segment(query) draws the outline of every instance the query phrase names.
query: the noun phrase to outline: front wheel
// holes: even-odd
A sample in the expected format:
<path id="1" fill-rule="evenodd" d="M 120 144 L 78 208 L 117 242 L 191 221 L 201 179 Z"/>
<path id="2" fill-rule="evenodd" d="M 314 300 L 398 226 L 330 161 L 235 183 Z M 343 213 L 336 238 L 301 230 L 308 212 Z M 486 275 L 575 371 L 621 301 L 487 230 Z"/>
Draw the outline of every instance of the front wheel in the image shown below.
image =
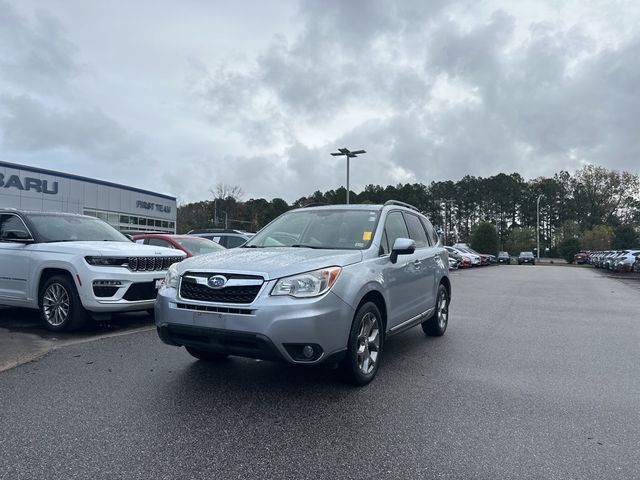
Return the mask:
<path id="1" fill-rule="evenodd" d="M 39 294 L 39 304 L 42 318 L 47 329 L 55 332 L 76 330 L 82 327 L 85 323 L 88 317 L 87 313 L 82 305 L 73 281 L 69 277 L 61 275 L 57 275 L 50 278 L 43 284 Z"/>
<path id="2" fill-rule="evenodd" d="M 377 373 L 382 358 L 383 340 L 383 328 L 382 317 L 376 304 L 372 302 L 367 302 L 360 307 L 356 313 L 349 336 L 347 354 L 340 364 L 340 369 L 346 381 L 359 386 L 363 386 L 371 382 Z"/>
<path id="3" fill-rule="evenodd" d="M 432 316 L 421 324 L 424 333 L 429 336 L 443 336 L 448 326 L 449 306 L 450 300 L 448 292 L 446 288 L 443 284 L 439 284 L 437 299 L 435 310 Z"/>

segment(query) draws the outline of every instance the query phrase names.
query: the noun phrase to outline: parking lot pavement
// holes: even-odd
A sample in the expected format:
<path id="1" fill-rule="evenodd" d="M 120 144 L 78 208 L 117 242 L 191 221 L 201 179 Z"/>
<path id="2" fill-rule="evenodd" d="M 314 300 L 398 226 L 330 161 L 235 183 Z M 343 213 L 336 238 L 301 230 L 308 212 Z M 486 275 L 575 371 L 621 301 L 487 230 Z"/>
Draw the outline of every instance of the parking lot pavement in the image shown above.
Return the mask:
<path id="1" fill-rule="evenodd" d="M 0 306 L 0 372 L 7 369 L 40 357 L 55 348 L 114 335 L 153 328 L 153 319 L 145 312 L 140 312 L 116 315 L 110 321 L 91 322 L 83 329 L 72 334 L 64 333 L 53 333 L 46 330 L 39 317 L 39 312 L 35 310 L 12 308 Z"/>
<path id="2" fill-rule="evenodd" d="M 640 459 L 640 388 L 638 370 L 640 363 L 640 298 L 632 287 L 588 269 L 512 265 L 452 273 L 454 291 L 449 330 L 442 339 L 426 338 L 418 328 L 388 340 L 384 362 L 375 381 L 364 389 L 337 384 L 333 371 L 319 368 L 308 369 L 235 358 L 216 365 L 195 361 L 182 350 L 162 345 L 151 331 L 59 348 L 41 359 L 0 373 L 0 478 L 15 480 L 31 478 L 160 478 L 337 478 L 566 479 L 637 478 Z"/>

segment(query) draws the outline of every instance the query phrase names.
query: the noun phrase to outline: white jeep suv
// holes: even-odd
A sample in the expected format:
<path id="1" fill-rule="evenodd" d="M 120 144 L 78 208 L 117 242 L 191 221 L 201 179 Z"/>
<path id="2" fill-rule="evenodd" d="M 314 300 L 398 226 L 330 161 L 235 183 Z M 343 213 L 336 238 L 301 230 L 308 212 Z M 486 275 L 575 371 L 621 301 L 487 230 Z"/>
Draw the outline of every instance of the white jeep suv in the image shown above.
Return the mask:
<path id="1" fill-rule="evenodd" d="M 184 253 L 173 249 L 136 244 L 106 223 L 96 218 L 74 214 L 31 212 L 6 209 L 0 211 L 0 304 L 5 305 L 38 309 L 47 328 L 53 331 L 78 329 L 90 317 L 99 319 L 113 312 L 153 309 L 157 290 L 170 265 L 180 261 L 185 257 Z"/>

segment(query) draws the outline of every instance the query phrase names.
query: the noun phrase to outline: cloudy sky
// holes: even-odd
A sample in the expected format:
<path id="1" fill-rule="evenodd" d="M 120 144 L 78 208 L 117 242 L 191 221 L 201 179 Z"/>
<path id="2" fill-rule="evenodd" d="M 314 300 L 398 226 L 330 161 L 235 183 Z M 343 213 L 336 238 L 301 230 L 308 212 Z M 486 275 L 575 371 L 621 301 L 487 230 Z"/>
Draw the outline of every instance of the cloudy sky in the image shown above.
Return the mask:
<path id="1" fill-rule="evenodd" d="M 206 199 L 217 183 L 241 186 L 247 198 L 278 197 L 291 201 L 317 190 L 336 188 L 345 183 L 345 161 L 328 155 L 338 147 L 364 148 L 369 153 L 351 163 L 351 188 L 356 191 L 371 183 L 423 182 L 516 172 L 528 179 L 591 163 L 640 174 L 640 1 L 545 1 L 335 0 L 286 1 L 238 0 L 231 2 L 207 0 L 172 1 L 0 0 L 0 159 L 103 179 L 175 195 L 182 202 Z"/>

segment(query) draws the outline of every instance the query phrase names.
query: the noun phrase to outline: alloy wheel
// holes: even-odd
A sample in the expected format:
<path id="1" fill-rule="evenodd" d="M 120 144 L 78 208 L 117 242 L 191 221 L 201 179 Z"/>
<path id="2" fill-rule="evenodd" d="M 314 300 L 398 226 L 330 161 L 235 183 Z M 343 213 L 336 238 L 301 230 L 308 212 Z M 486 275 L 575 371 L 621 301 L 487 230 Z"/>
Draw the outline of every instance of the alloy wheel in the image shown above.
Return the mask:
<path id="1" fill-rule="evenodd" d="M 70 310 L 70 297 L 65 287 L 59 283 L 53 283 L 44 291 L 42 306 L 45 319 L 51 326 L 60 326 L 68 319 Z"/>
<path id="2" fill-rule="evenodd" d="M 357 339 L 357 361 L 358 367 L 363 374 L 367 375 L 371 373 L 374 369 L 380 353 L 380 331 L 378 317 L 373 312 L 367 312 L 362 318 Z"/>
<path id="3" fill-rule="evenodd" d="M 440 293 L 439 297 L 437 310 L 438 320 L 438 324 L 441 330 L 445 328 L 448 320 L 448 309 L 447 294 L 443 289 Z"/>

